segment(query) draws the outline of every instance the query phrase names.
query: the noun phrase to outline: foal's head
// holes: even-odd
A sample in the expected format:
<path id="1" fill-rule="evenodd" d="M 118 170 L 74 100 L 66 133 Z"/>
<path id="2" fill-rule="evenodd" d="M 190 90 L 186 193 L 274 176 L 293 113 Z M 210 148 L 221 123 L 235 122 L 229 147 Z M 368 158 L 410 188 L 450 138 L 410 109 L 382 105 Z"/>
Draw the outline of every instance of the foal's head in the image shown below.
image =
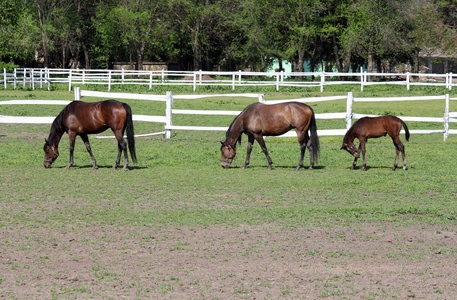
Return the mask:
<path id="1" fill-rule="evenodd" d="M 353 144 L 351 144 L 343 143 L 341 149 L 343 149 L 347 151 L 353 156 L 356 158 L 359 158 L 361 150 L 356 148 L 357 147 Z"/>
<path id="2" fill-rule="evenodd" d="M 221 166 L 224 168 L 229 168 L 236 154 L 236 149 L 228 144 L 228 143 L 222 140 L 221 143 Z"/>
<path id="3" fill-rule="evenodd" d="M 43 149 L 45 153 L 44 160 L 44 167 L 46 168 L 50 168 L 53 162 L 58 158 L 59 154 L 57 147 L 56 148 L 53 144 L 52 146 L 46 139 Z"/>

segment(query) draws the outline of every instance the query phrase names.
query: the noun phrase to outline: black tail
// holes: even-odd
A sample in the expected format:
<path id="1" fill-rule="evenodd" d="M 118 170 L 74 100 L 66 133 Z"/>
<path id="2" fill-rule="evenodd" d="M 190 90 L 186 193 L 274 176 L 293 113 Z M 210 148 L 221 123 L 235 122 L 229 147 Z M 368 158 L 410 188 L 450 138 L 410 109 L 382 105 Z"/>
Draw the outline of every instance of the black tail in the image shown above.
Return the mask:
<path id="1" fill-rule="evenodd" d="M 317 132 L 317 128 L 315 116 L 314 111 L 312 111 L 312 116 L 310 125 L 309 130 L 310 130 L 311 140 L 313 152 L 313 158 L 315 163 L 319 162 L 318 161 L 319 153 L 320 149 L 319 138 Z"/>
<path id="2" fill-rule="evenodd" d="M 409 141 L 409 139 L 410 135 L 409 130 L 406 124 L 402 119 L 401 122 L 401 123 L 405 131 L 405 136 L 407 141 Z"/>
<path id="3" fill-rule="evenodd" d="M 135 147 L 134 133 L 134 129 L 131 109 L 129 105 L 123 102 L 123 106 L 127 113 L 126 120 L 125 128 L 127 133 L 127 138 L 129 151 L 133 162 L 137 162 Z"/>

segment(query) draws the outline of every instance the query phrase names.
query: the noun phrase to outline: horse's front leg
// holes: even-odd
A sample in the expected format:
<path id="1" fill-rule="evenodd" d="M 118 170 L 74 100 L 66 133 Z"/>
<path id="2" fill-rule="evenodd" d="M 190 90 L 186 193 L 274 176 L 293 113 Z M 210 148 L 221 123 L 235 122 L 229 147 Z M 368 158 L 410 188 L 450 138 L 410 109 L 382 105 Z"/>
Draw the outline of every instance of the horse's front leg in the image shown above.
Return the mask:
<path id="1" fill-rule="evenodd" d="M 86 135 L 88 134 L 82 134 L 81 137 L 86 147 L 86 149 L 90 155 L 93 163 L 93 169 L 98 169 L 98 168 L 95 157 L 94 156 L 92 152 L 88 136 Z"/>
<path id="2" fill-rule="evenodd" d="M 74 148 L 75 144 L 76 134 L 72 132 L 68 132 L 70 145 L 69 151 L 70 153 L 70 160 L 67 166 L 66 165 L 66 169 L 68 169 L 72 166 L 74 162 L 73 158 L 74 154 Z"/>
<path id="3" fill-rule="evenodd" d="M 254 141 L 254 137 L 250 135 L 249 134 L 248 139 L 247 154 L 245 163 L 242 167 L 242 169 L 245 169 L 250 163 L 250 157 L 252 150 Z"/>
<path id="4" fill-rule="evenodd" d="M 255 140 L 259 143 L 263 151 L 266 156 L 268 163 L 269 164 L 267 169 L 270 170 L 272 169 L 272 161 L 269 155 L 268 151 L 266 147 L 265 142 L 262 135 L 257 135 L 253 137 L 255 138 Z"/>
<path id="5" fill-rule="evenodd" d="M 355 158 L 352 164 L 351 169 L 352 170 L 355 168 L 357 163 L 358 157 L 355 157 Z M 359 148 L 359 152 L 361 152 L 361 145 L 360 143 L 358 150 Z"/>

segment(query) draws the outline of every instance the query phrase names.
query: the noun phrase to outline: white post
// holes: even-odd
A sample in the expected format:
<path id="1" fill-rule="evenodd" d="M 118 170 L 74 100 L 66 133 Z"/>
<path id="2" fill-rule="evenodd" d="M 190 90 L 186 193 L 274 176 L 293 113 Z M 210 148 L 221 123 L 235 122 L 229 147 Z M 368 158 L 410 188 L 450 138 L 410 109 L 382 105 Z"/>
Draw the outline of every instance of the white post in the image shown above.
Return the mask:
<path id="1" fill-rule="evenodd" d="M 363 92 L 364 84 L 363 68 L 364 67 L 360 67 L 360 74 L 361 80 L 360 78 L 361 82 L 361 92 Z"/>
<path id="2" fill-rule="evenodd" d="M 278 72 L 276 75 L 276 90 L 279 91 L 279 79 L 280 75 Z"/>
<path id="3" fill-rule="evenodd" d="M 167 97 L 166 102 L 166 114 L 165 133 L 165 137 L 166 139 L 170 139 L 171 137 L 171 129 L 166 129 L 172 126 L 172 108 L 173 102 L 172 93 L 171 91 L 167 91 L 166 94 Z"/>
<path id="4" fill-rule="evenodd" d="M 24 68 L 23 71 L 23 89 L 25 89 L 26 85 L 26 70 L 28 69 Z"/>
<path id="5" fill-rule="evenodd" d="M 259 102 L 261 103 L 265 103 L 264 96 L 264 94 L 259 94 L 258 97 Z"/>
<path id="6" fill-rule="evenodd" d="M 149 89 L 152 89 L 152 82 L 153 76 L 152 71 L 150 71 L 149 76 Z"/>
<path id="7" fill-rule="evenodd" d="M 75 87 L 74 90 L 75 101 L 81 101 L 81 92 L 80 87 Z"/>
<path id="8" fill-rule="evenodd" d="M 121 73 L 121 79 L 123 85 L 124 83 L 125 76 L 125 72 L 124 68 L 122 68 Z"/>
<path id="9" fill-rule="evenodd" d="M 353 113 L 352 112 L 353 96 L 352 92 L 348 92 L 347 103 L 346 120 L 346 128 L 349 130 L 352 125 L 352 117 Z"/>
<path id="10" fill-rule="evenodd" d="M 202 70 L 199 70 L 199 85 L 203 84 L 202 83 Z"/>
<path id="11" fill-rule="evenodd" d="M 323 71 L 321 74 L 321 81 L 320 86 L 321 86 L 320 90 L 322 94 L 323 90 L 323 89 L 325 81 L 325 76 Z"/>
<path id="12" fill-rule="evenodd" d="M 452 72 L 450 73 L 449 74 L 449 90 L 452 90 L 452 84 L 453 80 L 452 82 L 453 75 Z"/>
<path id="13" fill-rule="evenodd" d="M 446 94 L 445 97 L 446 102 L 445 106 L 444 121 L 444 127 L 443 140 L 446 141 L 447 137 L 448 139 L 449 131 L 449 94 Z"/>
<path id="14" fill-rule="evenodd" d="M 162 86 L 164 83 L 165 72 L 163 68 L 161 72 L 161 76 Z"/>
<path id="15" fill-rule="evenodd" d="M 42 90 L 43 86 L 43 70 L 41 69 L 39 69 L 40 79 L 40 87 Z"/>
<path id="16" fill-rule="evenodd" d="M 235 90 L 235 84 L 236 76 L 234 72 L 232 75 L 232 90 Z"/>
<path id="17" fill-rule="evenodd" d="M 111 70 L 109 70 L 108 75 L 108 91 L 110 91 L 111 87 Z"/>
<path id="18" fill-rule="evenodd" d="M 69 83 L 69 91 L 71 91 L 72 79 L 72 71 L 70 68 L 69 73 L 68 81 Z"/>
<path id="19" fill-rule="evenodd" d="M 13 86 L 14 84 L 14 89 L 18 88 L 17 87 L 17 70 L 18 69 L 14 68 L 13 77 L 14 75 L 14 81 Z"/>
<path id="20" fill-rule="evenodd" d="M 32 90 L 36 89 L 35 88 L 34 81 L 34 70 L 32 67 L 30 74 L 31 86 Z"/>
<path id="21" fill-rule="evenodd" d="M 193 90 L 195 93 L 196 89 L 196 73 L 193 73 Z"/>
<path id="22" fill-rule="evenodd" d="M 50 78 L 49 71 L 46 66 L 45 71 L 45 79 L 47 82 L 48 88 L 48 92 L 50 89 L 50 83 L 51 79 Z"/>
<path id="23" fill-rule="evenodd" d="M 242 78 L 241 80 L 242 76 L 242 72 L 240 69 L 238 72 L 238 83 L 240 86 L 242 82 Z"/>
<path id="24" fill-rule="evenodd" d="M 410 89 L 410 74 L 408 71 L 406 75 L 406 79 L 407 91 L 411 90 Z"/>
<path id="25" fill-rule="evenodd" d="M 4 87 L 6 90 L 7 86 L 7 77 L 6 68 L 3 69 L 4 73 Z"/>

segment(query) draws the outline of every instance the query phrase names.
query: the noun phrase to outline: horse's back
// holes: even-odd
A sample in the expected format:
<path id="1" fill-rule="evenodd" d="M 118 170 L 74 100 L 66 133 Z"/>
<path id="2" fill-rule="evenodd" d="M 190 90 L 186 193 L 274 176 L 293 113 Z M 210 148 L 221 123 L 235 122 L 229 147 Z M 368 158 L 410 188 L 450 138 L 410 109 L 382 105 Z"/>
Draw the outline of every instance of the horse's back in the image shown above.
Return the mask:
<path id="1" fill-rule="evenodd" d="M 300 130 L 304 130 L 308 128 L 313 112 L 310 106 L 303 103 L 297 102 L 285 102 L 287 103 L 272 104 L 254 103 L 247 107 L 243 112 L 243 119 L 246 130 L 265 135 L 280 135 L 288 131 L 293 128 L 297 128 Z"/>
<path id="2" fill-rule="evenodd" d="M 376 138 L 387 134 L 391 135 L 398 135 L 401 129 L 402 121 L 398 117 L 391 115 L 385 115 L 387 116 L 371 117 L 365 117 L 361 118 L 353 125 L 356 136 L 364 137 L 369 138 Z"/>

